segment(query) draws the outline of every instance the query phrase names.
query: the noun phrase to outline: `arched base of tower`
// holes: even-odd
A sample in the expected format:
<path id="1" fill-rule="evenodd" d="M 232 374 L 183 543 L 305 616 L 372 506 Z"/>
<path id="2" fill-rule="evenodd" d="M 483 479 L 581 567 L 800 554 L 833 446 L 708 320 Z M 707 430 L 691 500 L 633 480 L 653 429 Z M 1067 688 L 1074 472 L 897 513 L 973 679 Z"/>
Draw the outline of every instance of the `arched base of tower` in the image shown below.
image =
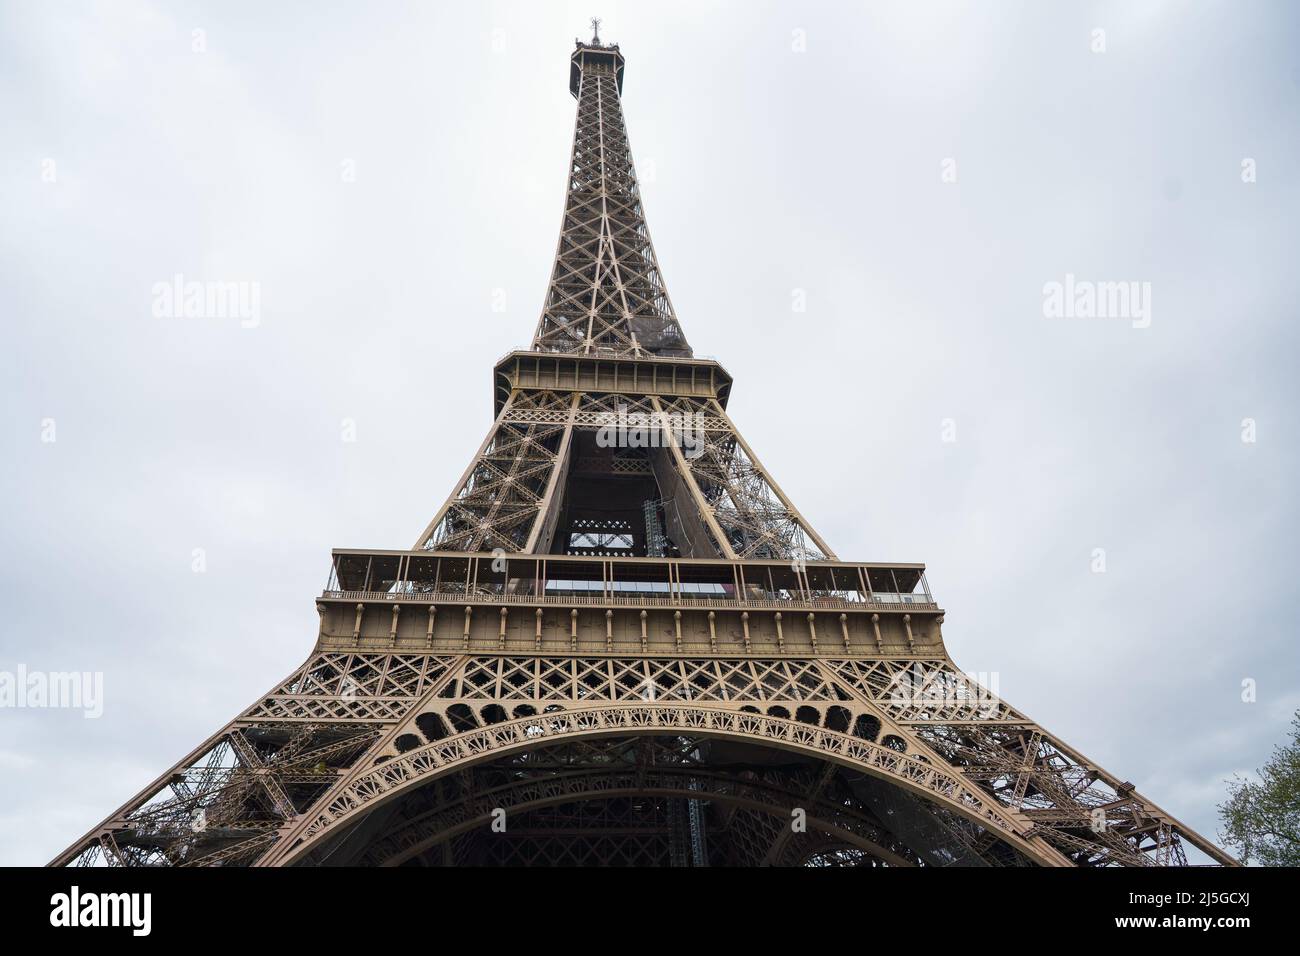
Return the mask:
<path id="1" fill-rule="evenodd" d="M 424 866 L 819 866 L 1034 865 L 1028 858 L 996 834 L 958 814 L 885 781 L 830 762 L 763 745 L 687 735 L 653 735 L 556 742 L 442 774 L 361 816 L 293 861 L 297 865 Z"/>
<path id="2" fill-rule="evenodd" d="M 670 864 L 674 865 L 1157 865 L 1184 862 L 1183 838 L 1221 864 L 1232 860 L 997 700 L 934 693 L 934 688 L 965 688 L 951 663 L 853 657 L 701 657 L 321 652 L 58 857 L 55 865 L 172 866 Z"/>

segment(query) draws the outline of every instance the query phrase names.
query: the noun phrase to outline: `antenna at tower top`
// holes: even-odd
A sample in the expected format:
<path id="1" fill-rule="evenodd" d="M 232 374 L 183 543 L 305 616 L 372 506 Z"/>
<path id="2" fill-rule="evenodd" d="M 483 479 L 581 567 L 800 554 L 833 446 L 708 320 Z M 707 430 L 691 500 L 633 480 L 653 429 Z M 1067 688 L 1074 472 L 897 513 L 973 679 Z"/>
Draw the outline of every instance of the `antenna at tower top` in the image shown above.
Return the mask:
<path id="1" fill-rule="evenodd" d="M 599 30 L 599 26 L 601 22 L 600 18 L 594 17 L 590 20 L 593 30 L 593 37 L 592 41 L 593 45 L 600 45 Z"/>

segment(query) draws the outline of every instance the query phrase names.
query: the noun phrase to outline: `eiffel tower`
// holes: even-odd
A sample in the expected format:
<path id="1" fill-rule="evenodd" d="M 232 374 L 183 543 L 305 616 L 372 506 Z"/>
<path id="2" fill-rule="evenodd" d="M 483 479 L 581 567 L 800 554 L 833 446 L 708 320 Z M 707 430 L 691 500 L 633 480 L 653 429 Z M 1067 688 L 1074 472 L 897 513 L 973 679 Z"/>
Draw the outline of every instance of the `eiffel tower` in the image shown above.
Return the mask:
<path id="1" fill-rule="evenodd" d="M 55 865 L 487 865 L 1124 866 L 1183 865 L 1188 844 L 1217 864 L 1236 865 L 1230 856 L 962 673 L 945 652 L 942 609 L 931 594 L 922 564 L 842 562 L 778 486 L 727 413 L 732 378 L 717 361 L 694 356 L 669 298 L 648 232 L 621 105 L 625 57 L 596 34 L 575 46 L 568 81 L 578 104 L 564 214 L 551 278 L 531 349 L 511 352 L 494 369 L 495 421 L 456 487 L 410 550 L 334 550 L 314 648 L 303 665 L 53 861 Z"/>

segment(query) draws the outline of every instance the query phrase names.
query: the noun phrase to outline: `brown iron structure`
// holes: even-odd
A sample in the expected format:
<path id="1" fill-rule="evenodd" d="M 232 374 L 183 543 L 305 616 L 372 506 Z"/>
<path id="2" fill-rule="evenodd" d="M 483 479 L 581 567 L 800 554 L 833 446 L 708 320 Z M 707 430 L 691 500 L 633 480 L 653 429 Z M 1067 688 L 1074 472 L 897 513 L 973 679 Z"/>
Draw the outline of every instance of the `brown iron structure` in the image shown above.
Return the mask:
<path id="1" fill-rule="evenodd" d="M 1182 865 L 1188 843 L 1217 864 L 1234 865 L 1232 858 L 962 673 L 949 659 L 940 633 L 944 619 L 920 564 L 841 562 L 765 469 L 726 412 L 732 379 L 718 362 L 693 356 L 665 287 L 646 224 L 620 101 L 625 57 L 597 37 L 576 44 L 569 77 L 577 112 L 563 221 L 550 284 L 531 349 L 510 353 L 494 367 L 496 421 L 454 491 L 409 551 L 335 550 L 319 608 L 319 636 L 306 663 L 57 858 L 54 865 L 615 865 L 1020 866 Z"/>

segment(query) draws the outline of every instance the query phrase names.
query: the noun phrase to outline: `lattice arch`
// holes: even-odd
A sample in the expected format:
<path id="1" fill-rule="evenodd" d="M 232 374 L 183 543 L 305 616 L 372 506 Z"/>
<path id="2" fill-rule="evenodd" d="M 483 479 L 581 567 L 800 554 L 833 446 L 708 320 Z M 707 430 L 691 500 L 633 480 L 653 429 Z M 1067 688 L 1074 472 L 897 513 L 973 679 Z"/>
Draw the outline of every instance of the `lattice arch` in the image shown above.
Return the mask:
<path id="1" fill-rule="evenodd" d="M 383 804 L 436 777 L 484 761 L 559 740 L 597 738 L 604 736 L 693 734 L 703 737 L 747 741 L 816 757 L 884 779 L 987 828 L 1025 855 L 1047 865 L 1061 864 L 1059 856 L 1034 839 L 1021 824 L 961 778 L 921 758 L 847 734 L 776 717 L 730 710 L 660 703 L 653 705 L 586 708 L 510 720 L 462 733 L 423 746 L 351 775 L 270 858 L 270 863 L 289 864 L 309 853 L 314 845 Z"/>
<path id="2" fill-rule="evenodd" d="M 823 843 L 830 840 L 893 866 L 918 866 L 917 858 L 867 815 L 826 799 L 809 799 L 806 793 L 793 792 L 761 780 L 746 780 L 730 775 L 683 768 L 640 770 L 635 768 L 618 772 L 592 770 L 579 774 L 515 780 L 504 786 L 480 792 L 461 786 L 432 810 L 406 822 L 369 846 L 357 862 L 361 865 L 398 866 L 470 831 L 489 829 L 495 813 L 504 809 L 512 817 L 539 808 L 583 801 L 657 796 L 705 800 L 764 813 L 778 821 L 777 833 L 763 849 L 767 851 L 780 841 L 779 831 L 795 808 L 807 811 L 809 828 Z M 783 863 L 785 854 L 774 856 L 773 863 Z"/>

